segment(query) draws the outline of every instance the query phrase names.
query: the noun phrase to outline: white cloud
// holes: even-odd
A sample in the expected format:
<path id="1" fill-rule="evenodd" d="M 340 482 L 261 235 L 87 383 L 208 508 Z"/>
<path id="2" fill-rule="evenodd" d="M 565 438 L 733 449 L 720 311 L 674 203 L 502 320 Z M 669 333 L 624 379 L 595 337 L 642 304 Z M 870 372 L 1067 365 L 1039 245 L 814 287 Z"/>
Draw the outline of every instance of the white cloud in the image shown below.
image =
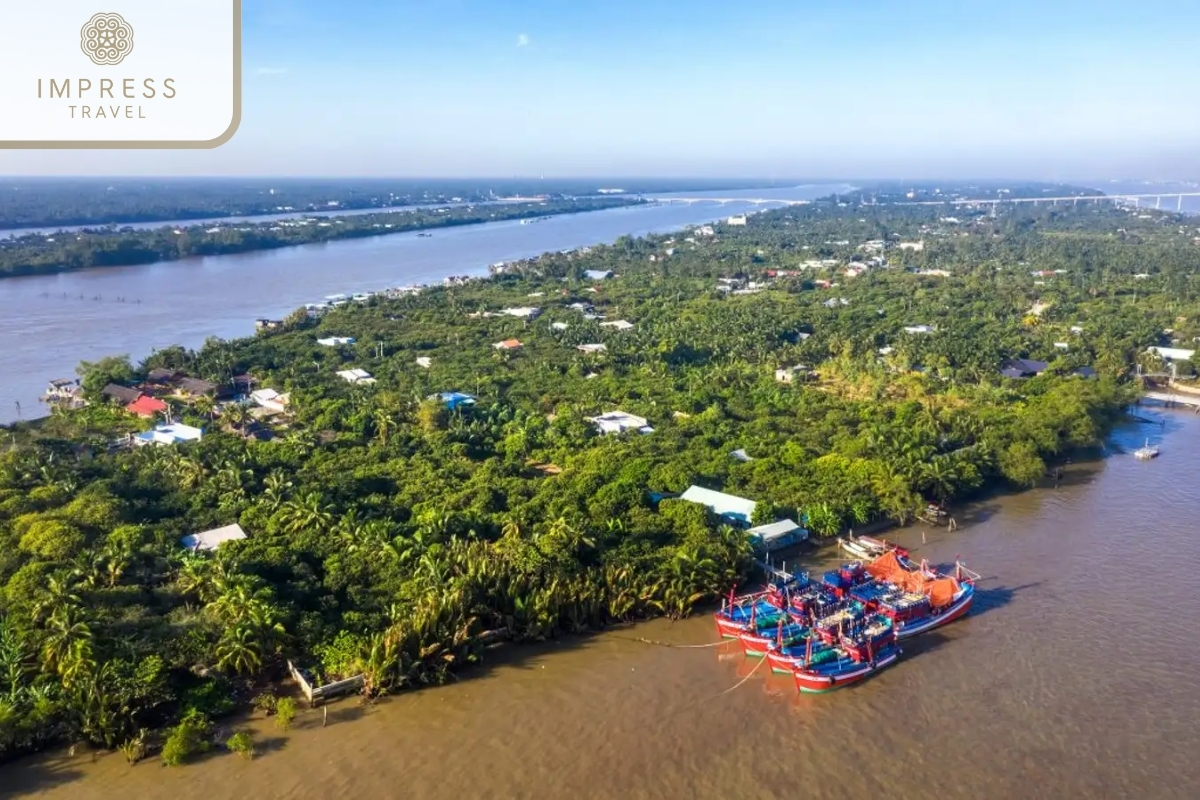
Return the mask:
<path id="1" fill-rule="evenodd" d="M 524 47 L 530 45 L 530 37 L 526 34 L 522 33 L 517 36 L 517 47 Z"/>
<path id="2" fill-rule="evenodd" d="M 289 71 L 287 68 L 277 67 L 259 67 L 254 71 L 259 75 L 280 75 L 285 74 Z"/>

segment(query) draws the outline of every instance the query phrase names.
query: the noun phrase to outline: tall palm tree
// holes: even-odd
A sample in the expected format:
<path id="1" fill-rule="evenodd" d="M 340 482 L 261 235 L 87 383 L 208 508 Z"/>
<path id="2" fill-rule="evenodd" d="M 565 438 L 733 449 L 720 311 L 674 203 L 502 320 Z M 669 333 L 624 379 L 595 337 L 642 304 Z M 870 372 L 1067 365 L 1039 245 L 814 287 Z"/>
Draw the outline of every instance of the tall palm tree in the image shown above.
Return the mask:
<path id="1" fill-rule="evenodd" d="M 294 534 L 305 532 L 313 532 L 330 527 L 333 519 L 331 506 L 323 502 L 321 495 L 316 492 L 310 492 L 299 498 L 290 500 L 281 508 L 282 521 L 287 531 Z"/>
<path id="2" fill-rule="evenodd" d="M 215 650 L 217 669 L 237 674 L 250 674 L 261 667 L 262 661 L 260 650 L 261 645 L 254 631 L 247 626 L 238 626 L 227 630 L 219 641 Z"/>

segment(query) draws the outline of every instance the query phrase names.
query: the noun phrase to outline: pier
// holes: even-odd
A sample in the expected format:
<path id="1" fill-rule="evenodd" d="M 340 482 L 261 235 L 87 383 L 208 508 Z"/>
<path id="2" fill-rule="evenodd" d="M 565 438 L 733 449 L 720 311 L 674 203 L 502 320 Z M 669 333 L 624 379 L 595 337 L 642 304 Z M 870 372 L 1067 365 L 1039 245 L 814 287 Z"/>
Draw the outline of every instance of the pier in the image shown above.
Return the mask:
<path id="1" fill-rule="evenodd" d="M 1143 393 L 1142 399 L 1153 400 L 1161 403 L 1168 407 L 1181 406 L 1187 406 L 1200 414 L 1200 395 L 1185 394 L 1172 391 L 1167 391 L 1151 390 Z"/>

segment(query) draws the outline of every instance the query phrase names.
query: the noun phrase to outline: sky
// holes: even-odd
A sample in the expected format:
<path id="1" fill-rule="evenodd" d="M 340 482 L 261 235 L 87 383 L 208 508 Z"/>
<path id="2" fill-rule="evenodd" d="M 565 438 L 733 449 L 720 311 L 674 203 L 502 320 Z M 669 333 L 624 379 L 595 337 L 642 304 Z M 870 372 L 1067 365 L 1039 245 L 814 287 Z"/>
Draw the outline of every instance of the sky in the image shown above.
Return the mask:
<path id="1" fill-rule="evenodd" d="M 496 176 L 751 176 L 767 178 L 1200 178 L 1200 62 L 1190 54 L 1200 22 L 1200 1 L 1183 0 L 752 0 L 243 0 L 243 124 L 231 143 L 212 151 L 0 151 L 0 175 Z"/>

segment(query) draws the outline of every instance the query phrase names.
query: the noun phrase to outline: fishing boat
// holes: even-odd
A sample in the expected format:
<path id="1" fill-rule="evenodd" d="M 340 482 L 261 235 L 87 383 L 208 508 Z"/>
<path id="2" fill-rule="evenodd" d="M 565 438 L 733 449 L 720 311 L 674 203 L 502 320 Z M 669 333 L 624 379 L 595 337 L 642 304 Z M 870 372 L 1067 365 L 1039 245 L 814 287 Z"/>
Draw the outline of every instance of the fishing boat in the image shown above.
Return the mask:
<path id="1" fill-rule="evenodd" d="M 739 638 L 742 633 L 748 631 L 756 631 L 761 625 L 772 625 L 788 617 L 781 608 L 770 601 L 766 593 L 759 593 L 754 595 L 731 602 L 723 600 L 721 609 L 714 613 L 718 633 L 725 638 Z"/>
<path id="2" fill-rule="evenodd" d="M 842 649 L 853 660 L 860 662 L 870 661 L 875 653 L 881 652 L 887 647 L 894 644 L 898 638 L 894 622 L 885 615 L 877 614 L 864 618 L 857 623 L 849 634 L 843 634 L 839 643 Z"/>
<path id="3" fill-rule="evenodd" d="M 888 617 L 894 624 L 897 638 L 902 639 L 917 635 L 949 623 L 967 614 L 973 603 L 978 575 L 966 569 L 960 562 L 956 562 L 955 576 L 944 575 L 932 569 L 924 562 L 915 569 L 901 562 L 892 552 L 867 565 L 866 570 L 875 580 L 857 585 L 850 592 L 850 596 L 870 610 Z"/>
<path id="4" fill-rule="evenodd" d="M 822 642 L 816 636 L 810 635 L 799 640 L 783 644 L 771 643 L 766 652 L 766 659 L 773 672 L 791 675 L 796 669 L 807 665 L 823 663 L 838 658 L 833 647 Z"/>
<path id="5" fill-rule="evenodd" d="M 839 603 L 835 610 L 815 620 L 812 626 L 819 639 L 828 644 L 836 644 L 842 636 L 843 631 L 859 622 L 864 616 L 866 609 L 865 604 L 855 600 Z"/>
<path id="6" fill-rule="evenodd" d="M 1156 458 L 1160 452 L 1158 446 L 1150 446 L 1147 438 L 1143 447 L 1139 448 L 1134 452 L 1135 458 L 1142 460 L 1150 460 Z"/>
<path id="7" fill-rule="evenodd" d="M 854 561 L 843 565 L 838 569 L 827 571 L 822 575 L 822 583 L 835 599 L 842 599 L 848 596 L 853 587 L 871 580 L 871 576 L 861 561 Z"/>
<path id="8" fill-rule="evenodd" d="M 859 682 L 871 675 L 895 663 L 901 653 L 899 646 L 893 642 L 876 651 L 872 651 L 870 659 L 857 661 L 841 647 L 832 648 L 828 651 L 834 655 L 823 660 L 814 658 L 812 662 L 794 669 L 792 673 L 798 690 L 805 693 L 824 693 Z"/>
<path id="9" fill-rule="evenodd" d="M 812 634 L 807 627 L 797 622 L 789 620 L 786 615 L 775 618 L 774 624 L 758 625 L 753 629 L 748 629 L 739 634 L 738 638 L 742 645 L 745 655 L 752 657 L 764 657 L 772 646 L 784 647 L 808 637 Z"/>

